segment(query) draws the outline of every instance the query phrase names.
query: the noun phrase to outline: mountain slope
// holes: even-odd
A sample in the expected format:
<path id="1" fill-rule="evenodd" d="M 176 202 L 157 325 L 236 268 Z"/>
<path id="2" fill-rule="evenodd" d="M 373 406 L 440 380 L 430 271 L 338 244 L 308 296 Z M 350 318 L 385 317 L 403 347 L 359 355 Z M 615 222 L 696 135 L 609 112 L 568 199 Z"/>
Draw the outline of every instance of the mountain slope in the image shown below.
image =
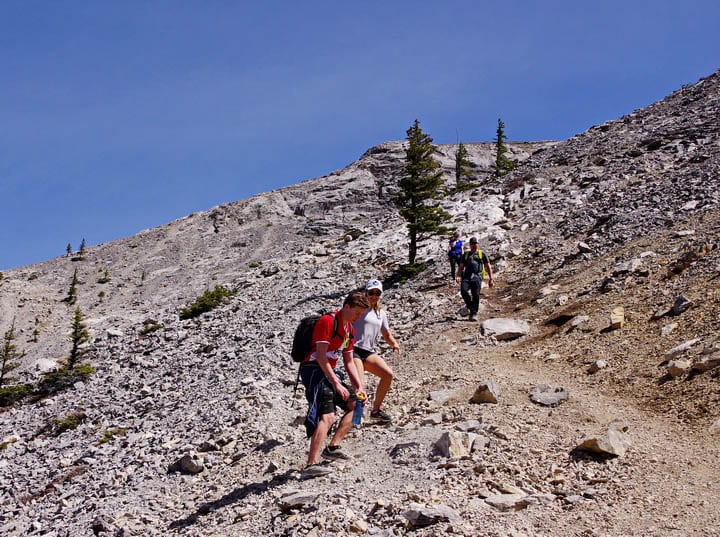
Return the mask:
<path id="1" fill-rule="evenodd" d="M 7 535 L 345 535 L 352 532 L 382 535 L 714 535 L 720 526 L 714 500 L 720 493 L 716 431 L 720 399 L 718 357 L 718 178 L 720 73 L 716 73 L 651 106 L 565 141 L 510 144 L 514 157 L 524 163 L 502 182 L 447 200 L 463 236 L 477 235 L 495 266 L 498 284 L 484 293 L 482 318 L 510 317 L 527 321 L 530 333 L 516 340 L 499 341 L 456 314 L 461 302 L 447 274 L 443 239 L 422 247 L 420 254 L 430 268 L 410 282 L 390 286 L 383 298 L 404 354 L 389 359 L 398 376 L 387 400 L 396 422 L 388 428 L 367 424 L 345 441 L 354 461 L 336 464 L 334 475 L 310 481 L 298 480 L 307 445 L 300 422 L 306 408 L 300 388 L 291 407 L 295 370 L 286 351 L 295 322 L 308 312 L 339 306 L 345 294 L 371 277 L 387 278 L 406 257 L 404 227 L 389 201 L 404 157 L 400 141 L 371 148 L 358 161 L 327 176 L 192 215 L 126 239 L 90 248 L 84 261 L 61 258 L 5 272 L 0 289 L 0 328 L 5 330 L 15 316 L 28 379 L 38 358 L 55 359 L 67 353 L 71 308 L 62 302 L 75 267 L 80 277 L 78 303 L 86 314 L 94 342 L 86 360 L 97 370 L 89 381 L 49 398 L 15 406 L 0 413 L 1 534 Z M 615 419 L 621 421 L 631 445 L 623 457 L 591 458 L 575 449 L 584 437 L 602 434 Z M 179 321 L 178 310 L 218 283 L 239 291 L 227 304 L 194 320 Z M 435 443 L 450 430 L 475 433 L 478 449 L 463 458 L 446 458 L 435 451 Z M 529 391 L 542 383 L 566 389 L 570 399 L 553 409 L 530 402 Z M 490 380 L 501 388 L 497 405 L 469 404 L 477 384 Z M 478 175 L 488 174 L 493 144 L 467 144 Z M 71 412 L 85 416 L 80 426 L 54 437 L 49 426 Z M 674 358 L 713 366 L 672 376 L 667 366 Z M 193 476 L 167 470 L 184 455 L 205 468 Z M 437 156 L 450 176 L 455 146 L 439 146 Z M 610 312 L 621 305 L 625 314 L 623 328 L 610 329 Z M 162 329 L 141 336 L 144 321 L 162 322 Z M 676 313 L 670 310 L 682 295 L 691 306 Z M 500 493 L 508 508 L 487 503 Z M 111 282 L 97 283 L 107 268 Z M 670 352 L 693 339 L 685 351 Z"/>

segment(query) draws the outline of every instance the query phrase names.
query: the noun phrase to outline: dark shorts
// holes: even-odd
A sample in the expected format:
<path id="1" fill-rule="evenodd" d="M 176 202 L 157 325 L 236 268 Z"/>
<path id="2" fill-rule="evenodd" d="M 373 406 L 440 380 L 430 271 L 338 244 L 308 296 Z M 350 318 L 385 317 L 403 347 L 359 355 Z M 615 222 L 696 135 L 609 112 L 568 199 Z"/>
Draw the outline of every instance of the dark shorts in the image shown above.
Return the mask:
<path id="1" fill-rule="evenodd" d="M 305 395 L 309 405 L 305 421 L 306 430 L 308 437 L 312 436 L 320 416 L 336 412 L 337 407 L 347 412 L 347 404 L 355 398 L 355 391 L 342 380 L 342 376 L 336 371 L 343 385 L 351 393 L 347 401 L 343 400 L 340 394 L 336 392 L 318 364 L 314 362 L 310 362 L 300 365 L 300 376 L 305 389 Z"/>
<path id="2" fill-rule="evenodd" d="M 354 357 L 358 358 L 359 359 L 364 363 L 367 358 L 367 357 L 376 353 L 373 351 L 369 351 L 358 347 L 354 347 L 353 352 Z"/>

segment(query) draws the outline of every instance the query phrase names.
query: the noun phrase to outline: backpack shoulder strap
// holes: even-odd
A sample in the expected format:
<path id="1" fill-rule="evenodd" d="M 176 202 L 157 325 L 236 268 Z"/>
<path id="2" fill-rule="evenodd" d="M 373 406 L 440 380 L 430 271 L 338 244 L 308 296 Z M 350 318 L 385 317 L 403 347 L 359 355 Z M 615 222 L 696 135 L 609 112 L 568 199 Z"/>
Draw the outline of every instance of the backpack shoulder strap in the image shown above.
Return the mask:
<path id="1" fill-rule="evenodd" d="M 332 333 L 331 338 L 338 334 L 339 320 L 338 322 L 337 316 L 333 313 L 328 314 L 331 315 L 333 319 L 333 329 Z"/>

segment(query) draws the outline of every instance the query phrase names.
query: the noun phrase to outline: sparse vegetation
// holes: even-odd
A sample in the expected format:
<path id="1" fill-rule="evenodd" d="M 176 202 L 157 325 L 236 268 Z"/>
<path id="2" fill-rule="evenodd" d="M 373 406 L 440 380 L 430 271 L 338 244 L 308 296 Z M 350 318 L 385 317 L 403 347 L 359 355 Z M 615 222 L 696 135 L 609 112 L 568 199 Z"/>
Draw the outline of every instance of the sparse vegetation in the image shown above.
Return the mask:
<path id="1" fill-rule="evenodd" d="M 7 374 L 21 365 L 16 361 L 24 356 L 24 353 L 19 352 L 14 342 L 15 338 L 15 320 L 13 319 L 11 326 L 4 334 L 3 346 L 0 350 L 0 387 L 8 383 L 17 381 L 17 377 L 12 377 Z"/>
<path id="2" fill-rule="evenodd" d="M 37 391 L 38 395 L 48 395 L 59 392 L 72 386 L 77 382 L 84 382 L 91 376 L 94 370 L 90 365 L 82 364 L 70 369 L 67 365 L 55 371 L 44 374 L 38 386 Z"/>
<path id="3" fill-rule="evenodd" d="M 13 443 L 17 442 L 17 437 L 13 436 L 8 440 L 4 442 L 0 443 L 0 451 L 7 449 L 8 446 Z"/>
<path id="4" fill-rule="evenodd" d="M 403 284 L 405 283 L 427 269 L 427 263 L 415 263 L 413 264 L 408 264 L 400 265 L 389 277 L 384 280 L 385 285 Z"/>
<path id="5" fill-rule="evenodd" d="M 43 428 L 41 432 L 43 434 L 47 434 L 53 436 L 58 436 L 67 431 L 76 429 L 80 424 L 86 421 L 87 417 L 83 411 L 77 411 L 66 414 L 63 418 L 56 419 L 51 423 Z"/>
<path id="6" fill-rule="evenodd" d="M 101 291 L 98 293 L 98 297 L 102 300 L 106 295 L 105 291 Z"/>
<path id="7" fill-rule="evenodd" d="M 32 392 L 33 386 L 30 384 L 21 384 L 17 385 L 0 387 L 0 407 L 7 406 L 19 401 Z"/>
<path id="8" fill-rule="evenodd" d="M 434 236 L 447 233 L 450 229 L 442 224 L 451 220 L 452 216 L 440 206 L 439 202 L 445 195 L 445 183 L 440 165 L 432 156 L 436 149 L 432 142 L 432 138 L 423 132 L 417 119 L 407 132 L 406 163 L 398 185 L 398 192 L 394 200 L 402 217 L 406 220 L 409 237 L 408 259 L 411 266 L 415 263 L 418 245 Z"/>
<path id="9" fill-rule="evenodd" d="M 77 269 L 75 269 L 68 293 L 64 301 L 71 305 L 76 303 L 77 298 L 77 288 L 78 282 Z"/>
<path id="10" fill-rule="evenodd" d="M 105 269 L 102 277 L 98 279 L 98 283 L 101 284 L 105 284 L 110 282 L 111 280 L 109 276 L 109 273 L 107 269 Z"/>
<path id="11" fill-rule="evenodd" d="M 505 153 L 509 152 L 505 143 L 506 137 L 504 129 L 505 125 L 501 118 L 498 118 L 498 124 L 496 132 L 496 160 L 493 166 L 495 178 L 499 178 L 505 175 L 514 169 L 516 165 L 516 163 L 507 157 Z"/>
<path id="12" fill-rule="evenodd" d="M 39 276 L 38 273 L 34 272 L 30 274 L 28 278 L 28 281 L 33 281 L 37 279 L 38 279 Z"/>
<path id="13" fill-rule="evenodd" d="M 165 328 L 164 324 L 159 322 L 151 321 L 144 321 L 143 328 L 139 331 L 140 335 L 145 335 Z"/>
<path id="14" fill-rule="evenodd" d="M 249 268 L 258 268 L 263 265 L 262 264 L 260 261 L 256 261 L 249 263 Z"/>
<path id="15" fill-rule="evenodd" d="M 225 299 L 233 296 L 235 292 L 217 284 L 213 290 L 208 290 L 201 296 L 196 299 L 193 304 L 182 309 L 179 314 L 181 319 L 187 319 L 196 317 L 203 313 L 211 310 L 223 303 Z"/>
<path id="16" fill-rule="evenodd" d="M 460 192 L 470 190 L 476 187 L 478 184 L 471 180 L 473 173 L 469 168 L 471 164 L 468 158 L 468 151 L 464 144 L 461 141 L 455 154 L 455 178 L 456 182 L 454 190 L 456 192 Z"/>
<path id="17" fill-rule="evenodd" d="M 72 343 L 71 353 L 68 362 L 68 366 L 70 369 L 74 368 L 83 352 L 80 347 L 89 340 L 89 334 L 83 321 L 83 315 L 81 309 L 77 307 L 74 314 L 71 333 L 69 337 Z"/>
<path id="18" fill-rule="evenodd" d="M 103 436 L 100 441 L 101 444 L 108 443 L 112 441 L 116 437 L 125 435 L 127 431 L 127 428 L 118 428 L 114 429 L 108 429 L 103 432 Z"/>

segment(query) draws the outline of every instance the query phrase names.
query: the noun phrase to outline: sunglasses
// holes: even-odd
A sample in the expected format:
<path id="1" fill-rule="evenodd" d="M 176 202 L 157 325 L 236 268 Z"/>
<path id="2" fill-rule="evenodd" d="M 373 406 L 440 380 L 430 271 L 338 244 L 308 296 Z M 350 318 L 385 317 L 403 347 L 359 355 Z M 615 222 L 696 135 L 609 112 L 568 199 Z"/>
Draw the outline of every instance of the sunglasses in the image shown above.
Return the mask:
<path id="1" fill-rule="evenodd" d="M 368 295 L 373 296 L 381 296 L 382 292 L 377 290 L 371 290 L 367 292 Z"/>

